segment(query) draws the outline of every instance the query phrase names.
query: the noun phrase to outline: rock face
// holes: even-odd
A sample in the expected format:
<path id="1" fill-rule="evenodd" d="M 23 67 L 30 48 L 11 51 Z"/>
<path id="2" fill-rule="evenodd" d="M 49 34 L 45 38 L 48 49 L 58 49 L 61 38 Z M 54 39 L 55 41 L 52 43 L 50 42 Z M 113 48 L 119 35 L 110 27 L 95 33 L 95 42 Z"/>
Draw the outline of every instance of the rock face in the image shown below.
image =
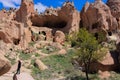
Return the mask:
<path id="1" fill-rule="evenodd" d="M 26 23 L 26 22 L 32 13 L 34 13 L 34 5 L 32 0 L 22 0 L 21 3 L 20 9 L 16 12 L 16 20 L 19 22 Z"/>
<path id="2" fill-rule="evenodd" d="M 0 76 L 6 73 L 10 70 L 11 66 L 10 62 L 2 55 L 0 53 Z"/>
<path id="3" fill-rule="evenodd" d="M 14 21 L 2 20 L 4 21 L 0 21 L 0 39 L 4 41 L 6 43 L 14 43 L 15 45 L 19 44 L 19 42 L 21 38 L 22 33 L 23 34 L 22 30 L 23 32 L 23 26 L 20 24 Z M 7 24 L 6 25 L 6 23 L 7 23 Z"/>
<path id="4" fill-rule="evenodd" d="M 63 4 L 62 8 L 52 9 L 54 8 L 48 8 L 44 13 L 39 15 L 37 14 L 36 14 L 33 16 L 32 17 L 31 22 L 32 20 L 32 24 L 33 26 L 42 27 L 47 27 L 53 29 L 53 32 L 57 30 L 60 30 L 64 32 L 64 33 L 68 33 L 76 31 L 79 29 L 79 24 L 80 18 L 79 13 L 75 8 L 73 4 L 69 2 L 67 2 Z"/>
<path id="5" fill-rule="evenodd" d="M 32 41 L 44 40 L 47 41 L 53 41 L 54 36 L 56 37 L 56 34 L 58 30 L 61 31 L 62 34 L 59 35 L 61 38 L 56 38 L 60 40 L 57 40 L 55 41 L 60 43 L 63 42 L 64 39 L 61 40 L 64 36 L 65 33 L 71 33 L 77 31 L 78 31 L 79 27 L 80 16 L 78 11 L 75 8 L 73 3 L 69 2 L 65 2 L 61 8 L 57 8 L 57 9 L 50 8 L 46 9 L 46 10 L 43 14 L 39 14 L 34 11 L 34 5 L 32 0 L 22 0 L 20 8 L 17 10 L 12 8 L 8 11 L 4 10 L 4 9 L 0 11 L 0 40 L 2 40 L 6 43 L 11 43 L 16 45 L 20 45 L 20 47 L 25 48 L 27 48 L 29 43 Z"/>
<path id="6" fill-rule="evenodd" d="M 91 4 L 87 2 L 83 9 L 81 13 L 81 18 L 82 26 L 85 27 L 91 32 L 95 33 L 101 31 L 99 30 L 104 30 L 105 32 L 110 31 L 111 31 L 111 32 L 116 30 L 118 28 L 118 24 L 117 21 L 112 15 L 109 7 L 100 0 L 96 0 L 95 3 L 91 3 Z"/>
<path id="7" fill-rule="evenodd" d="M 119 28 L 120 30 L 120 0 L 108 0 L 107 3 L 108 6 L 110 7 L 112 15 L 115 17 L 118 22 Z"/>
<path id="8" fill-rule="evenodd" d="M 0 18 L 1 19 L 9 16 L 7 14 L 6 15 L 7 11 L 3 9 L 3 10 L 0 11 L 0 15 L 1 13 Z"/>
<path id="9" fill-rule="evenodd" d="M 120 0 L 108 0 L 107 3 L 107 4 L 110 8 L 113 16 L 117 18 L 120 17 Z"/>

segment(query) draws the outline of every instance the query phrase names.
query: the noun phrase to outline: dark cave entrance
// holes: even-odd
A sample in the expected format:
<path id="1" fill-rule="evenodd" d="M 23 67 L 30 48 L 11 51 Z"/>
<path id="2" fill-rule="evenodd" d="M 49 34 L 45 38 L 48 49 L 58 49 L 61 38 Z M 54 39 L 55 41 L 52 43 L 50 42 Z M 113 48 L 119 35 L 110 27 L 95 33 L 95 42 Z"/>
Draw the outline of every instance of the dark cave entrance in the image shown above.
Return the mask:
<path id="1" fill-rule="evenodd" d="M 32 26 L 41 27 L 55 28 L 59 28 L 57 29 L 62 28 L 63 28 L 67 26 L 68 20 L 69 19 L 67 19 L 62 16 L 46 15 L 40 15 L 42 16 L 37 15 L 36 16 L 31 18 Z"/>
<path id="2" fill-rule="evenodd" d="M 20 41 L 20 39 L 13 39 L 13 43 L 16 45 L 18 45 Z"/>
<path id="3" fill-rule="evenodd" d="M 92 25 L 92 29 L 97 29 L 99 26 L 99 22 L 97 22 Z"/>
<path id="4" fill-rule="evenodd" d="M 44 22 L 43 26 L 50 28 L 64 28 L 67 24 L 67 22 L 63 21 L 58 22 L 54 23 L 50 22 L 51 21 L 48 21 Z"/>
<path id="5" fill-rule="evenodd" d="M 108 31 L 108 35 L 111 36 L 112 36 L 112 32 L 110 31 Z"/>
<path id="6" fill-rule="evenodd" d="M 94 35 L 96 39 L 97 41 L 99 36 L 98 33 L 95 33 Z"/>
<path id="7" fill-rule="evenodd" d="M 62 28 L 66 27 L 67 23 L 66 21 L 60 21 L 56 22 L 46 21 L 41 24 L 39 23 L 33 23 L 32 26 L 42 27 L 55 28 Z"/>

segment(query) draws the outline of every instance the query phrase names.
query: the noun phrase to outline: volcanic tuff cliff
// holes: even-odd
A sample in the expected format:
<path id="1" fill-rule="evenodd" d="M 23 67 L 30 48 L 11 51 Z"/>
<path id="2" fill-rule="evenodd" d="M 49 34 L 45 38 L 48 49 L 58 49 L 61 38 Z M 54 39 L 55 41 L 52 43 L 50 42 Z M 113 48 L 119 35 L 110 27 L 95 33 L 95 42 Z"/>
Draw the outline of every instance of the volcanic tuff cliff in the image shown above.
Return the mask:
<path id="1" fill-rule="evenodd" d="M 34 10 L 34 4 L 32 0 L 22 0 L 20 8 L 17 10 L 12 8 L 12 9 L 8 11 L 4 10 L 4 9 L 0 11 L 0 14 L 5 16 L 0 16 L 1 27 L 1 31 L 0 31 L 2 35 L 6 35 L 4 36 L 0 36 L 3 41 L 7 43 L 12 43 L 20 45 L 22 47 L 27 47 L 27 44 L 32 41 L 34 37 L 33 33 L 37 33 L 38 34 L 44 32 L 45 34 L 46 40 L 53 40 L 54 42 L 54 36 L 56 32 L 56 31 L 60 31 L 64 33 L 71 33 L 76 31 L 82 26 L 87 28 L 90 32 L 95 33 L 96 33 L 101 30 L 105 31 L 107 35 L 109 32 L 113 33 L 119 31 L 120 20 L 119 19 L 119 5 L 120 1 L 118 0 L 108 0 L 107 5 L 100 0 L 96 0 L 95 3 L 91 3 L 87 2 L 79 15 L 79 13 L 75 8 L 73 3 L 69 2 L 65 2 L 61 8 L 57 8 L 55 9 L 51 7 L 47 9 L 46 10 L 44 13 L 38 14 L 37 11 Z M 9 26 L 13 27 L 13 29 L 10 28 Z M 14 33 L 17 33 L 17 35 L 14 35 Z M 4 24 L 7 22 L 9 24 Z M 15 28 L 17 30 L 14 30 Z M 10 31 L 10 30 L 12 30 L 14 31 Z M 114 10 L 116 9 L 117 11 Z M 5 27 L 2 27 L 3 26 Z"/>
<path id="2" fill-rule="evenodd" d="M 112 36 L 110 35 L 115 34 L 117 35 L 117 39 L 119 39 L 120 35 L 119 36 L 120 26 L 120 0 L 108 0 L 107 4 L 103 3 L 101 0 L 97 0 L 93 3 L 91 3 L 87 2 L 81 12 L 79 13 L 74 6 L 75 5 L 71 2 L 65 2 L 61 8 L 57 8 L 55 9 L 51 7 L 45 10 L 45 12 L 40 14 L 35 10 L 34 9 L 34 2 L 31 0 L 22 0 L 21 3 L 21 5 L 19 9 L 16 9 L 12 8 L 9 10 L 8 11 L 4 9 L 0 11 L 0 40 L 2 40 L 5 42 L 3 43 L 15 45 L 19 47 L 19 49 L 26 49 L 31 41 L 35 41 L 44 40 L 48 41 L 57 42 L 61 44 L 63 44 L 65 40 L 65 34 L 70 34 L 79 30 L 79 28 L 84 27 L 85 27 L 91 32 L 96 34 L 96 33 L 100 31 L 104 31 L 106 35 Z M 40 35 L 43 34 L 42 36 Z"/>

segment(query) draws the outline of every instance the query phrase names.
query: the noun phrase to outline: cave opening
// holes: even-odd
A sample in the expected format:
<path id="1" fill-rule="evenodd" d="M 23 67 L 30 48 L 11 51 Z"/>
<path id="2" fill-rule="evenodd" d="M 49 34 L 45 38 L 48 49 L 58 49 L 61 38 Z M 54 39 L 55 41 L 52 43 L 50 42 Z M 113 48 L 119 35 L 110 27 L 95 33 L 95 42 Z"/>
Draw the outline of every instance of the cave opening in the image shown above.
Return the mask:
<path id="1" fill-rule="evenodd" d="M 108 35 L 111 36 L 112 36 L 112 32 L 110 31 L 108 31 Z"/>
<path id="2" fill-rule="evenodd" d="M 98 39 L 98 35 L 99 37 L 98 33 L 95 33 L 94 35 L 96 39 L 97 41 Z"/>
<path id="3" fill-rule="evenodd" d="M 119 18 L 116 18 L 117 22 L 119 22 Z"/>
<path id="4" fill-rule="evenodd" d="M 20 39 L 13 39 L 13 43 L 16 45 L 18 45 L 20 41 Z"/>
<path id="5" fill-rule="evenodd" d="M 51 21 L 48 21 L 44 22 L 43 26 L 50 28 L 64 28 L 67 24 L 67 22 L 63 21 L 58 22 L 54 23 L 51 22 Z"/>
<path id="6" fill-rule="evenodd" d="M 32 26 L 41 27 L 56 28 L 63 28 L 67 26 L 67 22 L 65 21 L 53 21 L 55 22 L 51 21 L 44 21 L 41 23 L 36 22 L 38 23 L 34 22 L 33 22 Z"/>
<path id="7" fill-rule="evenodd" d="M 46 32 L 44 31 L 42 31 L 42 33 L 45 37 L 46 36 Z"/>
<path id="8" fill-rule="evenodd" d="M 99 27 L 99 23 L 97 22 L 92 25 L 92 29 L 97 29 Z"/>

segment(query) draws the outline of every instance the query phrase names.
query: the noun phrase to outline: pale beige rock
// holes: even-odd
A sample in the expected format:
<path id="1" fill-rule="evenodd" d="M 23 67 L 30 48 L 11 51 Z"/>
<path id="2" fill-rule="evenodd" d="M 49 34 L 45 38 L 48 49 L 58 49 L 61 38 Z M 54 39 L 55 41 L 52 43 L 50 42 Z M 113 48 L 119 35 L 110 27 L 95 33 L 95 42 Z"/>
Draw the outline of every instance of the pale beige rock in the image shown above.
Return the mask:
<path id="1" fill-rule="evenodd" d="M 0 55 L 0 76 L 6 73 L 10 70 L 11 66 L 10 62 L 1 54 Z"/>
<path id="2" fill-rule="evenodd" d="M 101 72 L 108 71 L 113 71 L 118 69 L 118 67 L 119 63 L 118 65 L 119 62 L 117 62 L 117 56 L 118 54 L 116 52 L 112 53 L 113 52 L 109 53 L 111 52 L 107 52 L 106 56 L 104 57 L 102 61 L 96 62 L 94 64 L 94 61 L 91 65 L 90 70 L 93 71 L 91 70 L 95 71 L 99 71 L 100 69 Z"/>
<path id="3" fill-rule="evenodd" d="M 44 27 L 48 27 L 53 29 L 53 32 L 57 30 L 60 30 L 64 32 L 65 33 L 69 33 L 74 32 L 79 30 L 79 26 L 80 16 L 79 12 L 77 11 L 72 3 L 68 2 L 66 2 L 66 4 L 65 2 L 61 8 L 53 9 L 55 8 L 48 8 L 44 13 L 39 15 L 37 14 L 33 15 L 31 19 L 32 23 L 33 26 Z"/>
<path id="4" fill-rule="evenodd" d="M 62 49 L 63 47 L 60 43 L 54 42 L 50 43 L 49 45 L 54 47 L 58 49 Z"/>
<path id="5" fill-rule="evenodd" d="M 111 76 L 109 72 L 107 71 L 103 72 L 99 71 L 99 77 L 102 79 L 107 79 Z"/>
<path id="6" fill-rule="evenodd" d="M 113 32 L 116 31 L 117 27 L 118 29 L 118 24 L 116 19 L 112 16 L 110 9 L 106 4 L 101 1 L 95 1 L 95 3 L 86 3 L 86 4 L 82 10 L 81 15 L 81 22 L 82 26 L 87 28 L 90 32 L 95 33 L 100 32 L 98 31 L 104 30 L 105 32 L 110 31 L 112 32 L 113 30 Z"/>
<path id="7" fill-rule="evenodd" d="M 58 55 L 59 54 L 63 55 L 67 53 L 68 52 L 64 49 L 60 49 L 62 50 L 58 51 Z"/>
<path id="8" fill-rule="evenodd" d="M 49 68 L 41 61 L 42 60 L 36 59 L 35 63 L 40 70 L 44 70 Z"/>
<path id="9" fill-rule="evenodd" d="M 2 19 L 6 17 L 8 17 L 7 12 L 7 11 L 3 9 L 3 10 L 0 11 L 0 15 L 1 13 L 0 18 L 1 19 Z"/>
<path id="10" fill-rule="evenodd" d="M 20 8 L 16 10 L 12 8 L 8 11 L 4 10 L 4 9 L 0 11 L 0 39 L 4 41 L 6 43 L 10 43 L 16 45 L 18 45 L 20 49 L 24 49 L 28 47 L 28 43 L 30 43 L 32 39 L 32 41 L 43 41 L 41 40 L 49 41 L 53 41 L 54 35 L 55 37 L 55 41 L 61 43 L 65 40 L 65 36 L 64 33 L 69 33 L 73 32 L 78 31 L 79 27 L 80 16 L 79 12 L 75 9 L 74 4 L 70 2 L 65 2 L 61 8 L 53 9 L 55 8 L 49 8 L 41 15 L 37 14 L 34 10 L 34 6 L 33 1 L 23 0 L 22 0 Z M 37 38 L 31 33 L 33 32 L 38 34 L 38 36 Z M 57 34 L 59 29 L 59 31 L 62 31 L 58 34 Z M 58 31 L 57 32 L 57 33 L 54 32 Z M 40 34 L 42 33 L 43 35 Z M 1 16 L 2 15 L 4 16 Z"/>
<path id="11" fill-rule="evenodd" d="M 108 0 L 107 3 L 107 4 L 110 8 L 112 14 L 116 19 L 118 23 L 119 28 L 120 30 L 120 0 Z"/>
<path id="12" fill-rule="evenodd" d="M 27 48 L 28 47 L 28 43 L 32 42 L 31 41 L 31 37 L 32 35 L 30 30 L 28 29 L 30 28 L 24 28 L 24 39 L 23 39 L 25 43 L 24 42 L 24 47 Z"/>
<path id="13" fill-rule="evenodd" d="M 31 28 L 32 34 L 33 32 L 32 37 L 33 35 L 33 40 L 36 41 L 52 41 L 53 40 L 52 29 L 51 28 L 43 27 L 32 26 Z M 35 37 L 33 34 L 37 34 L 37 39 L 34 39 Z"/>
<path id="14" fill-rule="evenodd" d="M 31 15 L 33 12 L 34 14 L 34 6 L 33 1 L 22 0 L 21 2 L 21 6 L 20 7 L 16 13 L 16 20 L 18 21 L 26 24 L 27 21 L 30 14 Z"/>
<path id="15" fill-rule="evenodd" d="M 0 36 L 1 40 L 2 40 L 6 43 L 15 43 L 13 44 L 18 45 L 21 38 L 22 31 L 22 27 L 24 27 L 19 23 L 18 23 L 15 21 L 13 21 L 5 20 L 1 22 L 0 25 L 0 29 L 1 27 L 0 32 Z M 7 23 L 7 24 L 6 25 L 6 23 Z"/>
<path id="16" fill-rule="evenodd" d="M 117 56 L 118 58 L 117 54 L 118 55 L 117 53 L 113 53 L 107 52 L 106 56 L 104 57 L 102 61 L 96 61 L 95 63 L 95 61 L 91 63 L 90 64 L 89 72 L 96 72 L 101 71 L 102 72 L 109 71 L 113 71 L 119 69 L 119 64 L 118 63 L 120 62 L 117 62 Z M 85 71 L 85 69 L 84 64 L 80 63 L 82 62 L 76 59 L 73 63 L 77 64 L 77 66 L 81 67 L 81 70 L 84 71 Z"/>
<path id="17" fill-rule="evenodd" d="M 62 44 L 64 43 L 65 39 L 65 34 L 61 31 L 56 31 L 54 39 L 54 41 L 59 43 Z"/>
<path id="18" fill-rule="evenodd" d="M 110 8 L 113 16 L 117 18 L 119 18 L 120 16 L 120 0 L 107 0 L 107 4 Z"/>

